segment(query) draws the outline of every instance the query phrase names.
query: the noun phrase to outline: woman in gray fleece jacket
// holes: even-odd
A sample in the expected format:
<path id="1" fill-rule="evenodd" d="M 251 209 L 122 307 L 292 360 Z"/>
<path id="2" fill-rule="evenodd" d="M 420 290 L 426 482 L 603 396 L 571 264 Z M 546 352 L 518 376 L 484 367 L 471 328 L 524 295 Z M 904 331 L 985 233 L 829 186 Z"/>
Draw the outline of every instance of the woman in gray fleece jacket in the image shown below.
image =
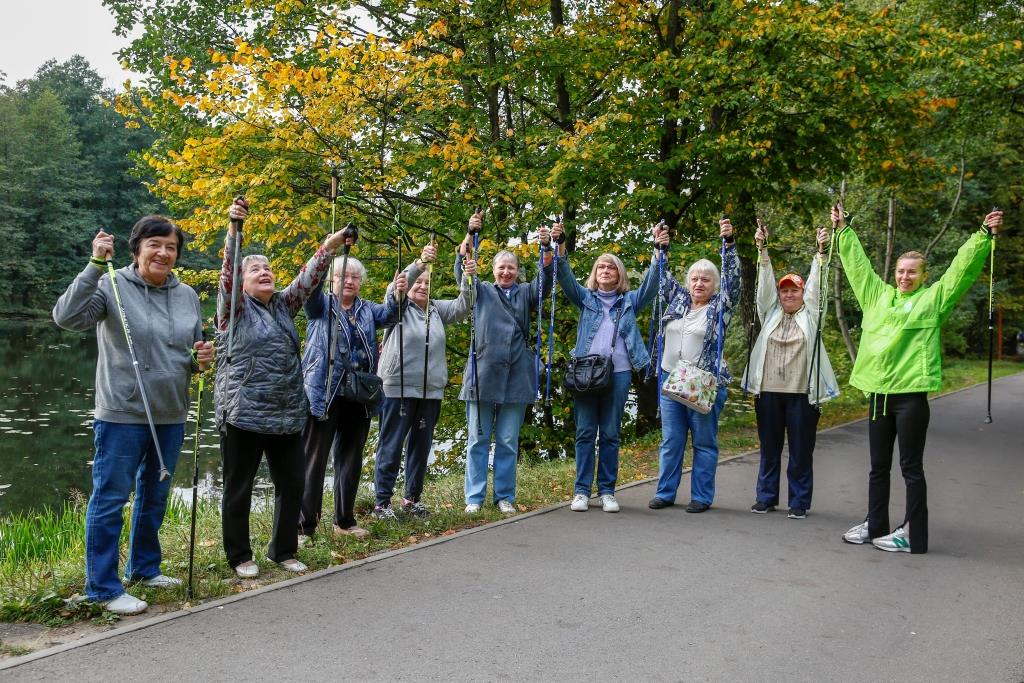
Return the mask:
<path id="1" fill-rule="evenodd" d="M 123 521 L 123 509 L 134 486 L 135 493 L 125 577 L 153 588 L 180 585 L 180 579 L 164 576 L 160 572 L 161 550 L 158 536 L 172 479 L 159 480 L 159 462 L 105 263 L 114 257 L 114 236 L 102 231 L 93 239 L 91 260 L 59 299 L 53 310 L 54 321 L 65 329 L 83 331 L 96 328 L 98 353 L 95 387 L 95 453 L 92 468 L 93 487 L 86 512 L 85 547 L 86 572 L 85 595 L 116 614 L 138 614 L 149 605 L 126 592 L 119 571 L 119 542 Z M 116 271 L 117 283 L 152 412 L 164 464 L 172 473 L 180 453 L 188 408 L 190 375 L 212 363 L 213 345 L 203 341 L 199 299 L 193 289 L 179 281 L 172 271 L 184 242 L 182 231 L 166 217 L 146 216 L 136 223 L 127 242 L 134 262 Z"/>
<path id="2" fill-rule="evenodd" d="M 391 507 L 391 499 L 401 463 L 403 446 L 408 439 L 405 460 L 405 485 L 402 510 L 417 517 L 426 517 L 430 512 L 420 500 L 435 428 L 440 412 L 444 389 L 448 382 L 445 326 L 466 319 L 473 303 L 472 277 L 476 272 L 476 261 L 466 261 L 457 299 L 428 300 L 431 274 L 428 265 L 436 259 L 436 247 L 427 245 L 419 258 L 404 270 L 405 281 L 413 283 L 400 307 L 403 328 L 401 338 L 394 327 L 388 330 L 378 370 L 383 380 L 385 397 L 380 422 L 380 436 L 375 462 L 374 478 L 376 501 L 373 516 L 378 519 L 394 520 L 396 516 Z M 393 285 L 388 288 L 389 297 L 394 289 Z M 399 354 L 399 341 L 403 350 Z"/>

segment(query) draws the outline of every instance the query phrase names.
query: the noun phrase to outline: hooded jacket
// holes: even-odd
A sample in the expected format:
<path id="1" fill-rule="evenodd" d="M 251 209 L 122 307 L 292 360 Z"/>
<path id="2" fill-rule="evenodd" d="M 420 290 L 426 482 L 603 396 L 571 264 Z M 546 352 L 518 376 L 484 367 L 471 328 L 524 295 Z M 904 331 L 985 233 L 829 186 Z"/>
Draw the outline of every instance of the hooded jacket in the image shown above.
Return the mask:
<path id="1" fill-rule="evenodd" d="M 821 263 L 819 255 L 812 259 L 811 269 L 804 288 L 803 307 L 794 314 L 794 319 L 804 336 L 805 367 L 809 369 L 808 400 L 814 406 L 839 396 L 838 383 L 823 343 L 819 338 L 819 348 L 816 355 L 813 350 L 818 328 L 818 316 L 821 288 Z M 762 249 L 759 261 L 759 275 L 756 294 L 757 312 L 762 328 L 751 352 L 750 361 L 742 379 L 742 387 L 755 395 L 760 393 L 769 338 L 783 320 L 784 312 L 780 304 L 775 276 L 767 249 Z"/>
<path id="2" fill-rule="evenodd" d="M 909 294 L 903 294 L 895 287 L 886 283 L 875 273 L 859 239 L 852 229 L 846 227 L 837 235 L 839 252 L 847 278 L 863 312 L 862 331 L 860 346 L 850 379 L 851 385 L 867 393 L 888 394 L 937 391 L 941 385 L 941 325 L 947 320 L 955 305 L 980 274 L 990 247 L 990 237 L 985 229 L 975 233 L 960 248 L 950 265 L 934 285 L 921 287 Z"/>
<path id="3" fill-rule="evenodd" d="M 180 424 L 186 421 L 189 402 L 189 384 L 191 373 L 197 369 L 192 360 L 192 346 L 203 338 L 199 298 L 192 288 L 180 282 L 172 272 L 160 287 L 147 283 L 134 264 L 116 270 L 116 280 L 155 424 Z M 114 423 L 145 424 L 147 419 L 120 317 L 108 274 L 90 263 L 75 279 L 56 303 L 52 313 L 54 321 L 62 328 L 75 331 L 85 331 L 96 327 L 98 354 L 95 384 L 95 419 Z"/>
<path id="4" fill-rule="evenodd" d="M 459 296 L 455 299 L 429 301 L 430 336 L 427 372 L 426 396 L 423 395 L 424 353 L 426 342 L 426 314 L 419 306 L 407 300 L 402 303 L 402 335 L 403 347 L 401 357 L 404 362 L 404 395 L 400 370 L 399 335 L 394 326 L 387 333 L 380 360 L 380 375 L 383 379 L 384 393 L 389 398 L 412 398 L 443 399 L 443 392 L 448 382 L 448 368 L 446 358 L 446 325 L 459 322 L 467 318 L 472 304 L 472 292 L 471 279 L 463 277 Z M 405 270 L 409 283 L 414 283 L 423 271 L 415 260 Z M 392 297 L 393 285 L 388 286 L 388 299 Z"/>

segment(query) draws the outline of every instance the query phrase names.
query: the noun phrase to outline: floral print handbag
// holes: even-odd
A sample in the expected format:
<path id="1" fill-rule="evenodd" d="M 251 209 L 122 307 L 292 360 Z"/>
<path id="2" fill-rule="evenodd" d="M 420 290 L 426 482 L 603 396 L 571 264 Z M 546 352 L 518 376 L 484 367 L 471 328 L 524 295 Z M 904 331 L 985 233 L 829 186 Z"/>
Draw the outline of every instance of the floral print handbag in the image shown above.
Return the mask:
<path id="1" fill-rule="evenodd" d="M 717 395 L 717 381 L 714 374 L 703 370 L 693 363 L 686 360 L 679 360 L 662 385 L 661 392 L 664 396 L 688 407 L 701 414 L 708 414 L 711 410 Z"/>

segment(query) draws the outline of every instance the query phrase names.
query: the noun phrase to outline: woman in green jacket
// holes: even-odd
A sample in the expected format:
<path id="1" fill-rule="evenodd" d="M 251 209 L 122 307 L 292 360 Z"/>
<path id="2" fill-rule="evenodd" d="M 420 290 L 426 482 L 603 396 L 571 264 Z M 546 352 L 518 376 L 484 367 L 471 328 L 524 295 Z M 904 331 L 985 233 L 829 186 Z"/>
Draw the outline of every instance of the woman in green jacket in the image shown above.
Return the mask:
<path id="1" fill-rule="evenodd" d="M 849 383 L 867 394 L 870 400 L 869 433 L 870 465 L 867 520 L 844 533 L 843 540 L 858 545 L 870 540 L 876 548 L 893 552 L 926 553 L 928 543 L 926 485 L 923 468 L 924 445 L 929 419 L 928 392 L 938 390 L 941 384 L 941 327 L 962 295 L 968 290 L 983 269 L 991 241 L 1002 222 L 1002 212 L 994 211 L 985 217 L 984 226 L 962 245 L 949 267 L 933 286 L 923 286 L 928 274 L 925 256 L 916 251 L 906 252 L 896 260 L 895 288 L 876 274 L 856 234 L 845 225 L 841 205 L 832 208 L 832 223 L 837 232 L 838 250 L 846 275 L 863 313 L 861 343 Z M 890 474 L 894 442 L 898 439 L 900 450 L 900 464 L 907 491 L 906 515 L 902 524 L 890 534 L 888 513 Z"/>

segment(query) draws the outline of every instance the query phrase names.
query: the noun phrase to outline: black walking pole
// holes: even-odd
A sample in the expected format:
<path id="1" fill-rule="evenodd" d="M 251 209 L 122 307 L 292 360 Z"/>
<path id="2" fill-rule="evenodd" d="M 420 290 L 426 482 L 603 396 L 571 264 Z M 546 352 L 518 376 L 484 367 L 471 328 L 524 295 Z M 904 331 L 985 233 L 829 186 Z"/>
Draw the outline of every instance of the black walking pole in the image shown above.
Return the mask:
<path id="1" fill-rule="evenodd" d="M 425 270 L 427 274 L 427 288 L 425 308 L 424 312 L 425 324 L 425 336 L 423 369 L 422 390 L 422 399 L 426 401 L 428 388 L 427 381 L 429 366 L 430 332 L 430 296 L 432 280 L 432 262 L 425 263 Z M 425 414 L 421 414 L 421 419 L 419 425 L 419 429 L 426 429 L 426 423 Z M 431 232 L 429 246 L 434 246 L 435 234 L 433 230 Z"/>
<path id="2" fill-rule="evenodd" d="M 231 224 L 235 232 L 235 241 L 232 256 L 232 272 L 231 299 L 229 313 L 226 363 L 229 367 L 232 361 L 233 347 L 233 338 L 235 326 L 235 318 L 241 286 L 240 281 L 240 247 L 243 237 L 243 219 L 231 219 Z M 244 197 L 238 196 L 234 202 L 248 209 L 248 203 Z"/>
<path id="3" fill-rule="evenodd" d="M 405 395 L 404 349 L 403 319 L 404 315 L 403 306 L 403 297 L 396 292 L 396 297 L 398 305 L 398 329 L 400 392 L 400 402 L 399 413 L 400 417 L 406 416 Z M 402 236 L 400 232 L 398 236 L 397 265 L 398 273 L 402 273 Z M 396 223 L 398 220 L 398 215 L 396 212 Z"/>
<path id="4" fill-rule="evenodd" d="M 474 401 L 476 405 L 477 427 L 478 436 L 483 434 L 481 419 L 477 365 L 476 322 L 476 300 L 478 277 L 475 273 L 473 279 L 474 303 L 471 315 L 471 373 L 474 391 Z M 472 259 L 476 260 L 478 256 L 480 226 L 474 227 L 471 222 L 467 230 L 472 237 Z M 475 214 L 480 216 L 481 208 L 477 206 Z"/>
<path id="5" fill-rule="evenodd" d="M 988 329 L 989 333 L 988 356 L 987 404 L 987 415 L 984 423 L 989 424 L 993 422 L 991 410 L 992 400 L 993 365 L 994 345 L 994 267 L 996 235 L 992 233 L 990 241 L 990 257 L 989 270 L 990 274 L 988 310 Z M 992 212 L 998 211 L 998 207 L 993 207 Z"/>
<path id="6" fill-rule="evenodd" d="M 340 326 L 338 316 L 341 312 L 342 300 L 344 293 L 349 253 L 352 245 L 347 242 L 350 238 L 354 245 L 358 239 L 358 230 L 353 223 L 348 223 L 342 232 L 344 240 L 342 266 L 340 276 L 340 291 L 337 297 L 338 312 L 334 313 L 334 302 L 329 295 L 328 300 L 329 311 L 334 314 L 332 323 L 329 328 Z M 328 367 L 325 390 L 325 406 L 323 415 L 318 418 L 322 421 L 327 420 L 330 406 L 333 397 L 331 393 L 337 348 L 337 340 L 341 329 L 335 329 L 334 334 L 330 337 Z M 333 280 L 330 285 L 333 295 Z"/>
<path id="7" fill-rule="evenodd" d="M 748 387 L 750 379 L 750 365 L 752 354 L 752 347 L 757 315 L 757 296 L 761 274 L 760 264 L 761 256 L 760 251 L 761 247 L 757 247 L 757 257 L 755 265 L 755 275 L 754 292 L 751 300 L 752 304 L 749 313 L 749 324 L 747 340 L 747 354 L 744 380 L 742 383 L 742 390 L 745 398 L 748 393 Z M 760 218 L 756 218 L 756 223 L 759 229 L 763 231 L 765 236 L 763 248 L 767 248 L 767 238 L 768 232 L 763 222 Z"/>
<path id="8" fill-rule="evenodd" d="M 320 421 L 327 420 L 327 408 L 330 402 L 329 392 L 331 383 L 333 379 L 334 361 L 336 316 L 330 295 L 326 299 L 328 304 L 327 327 L 327 344 L 330 354 L 329 358 L 325 394 L 325 405 L 324 414 L 318 417 Z M 339 182 L 338 168 L 331 164 L 331 175 L 330 197 L 331 205 L 331 223 L 330 234 L 334 234 L 336 227 L 336 209 L 338 196 Z M 328 291 L 332 293 L 334 285 L 334 257 L 332 256 L 330 263 L 328 277 Z M 344 245 L 346 256 L 348 252 L 348 245 Z"/>
<path id="9" fill-rule="evenodd" d="M 540 401 L 542 397 L 540 378 L 542 364 L 541 357 L 542 336 L 543 324 L 543 303 L 544 299 L 542 286 L 539 286 L 537 297 L 537 333 L 535 357 L 535 377 L 536 401 Z M 543 282 L 543 271 L 544 263 L 545 245 L 539 241 L 538 277 L 540 282 Z M 526 239 L 526 235 L 524 235 L 524 242 Z"/>
<path id="10" fill-rule="evenodd" d="M 205 382 L 205 371 L 200 370 L 198 381 L 198 388 L 196 402 L 196 418 L 193 456 L 194 454 L 192 487 L 189 557 L 188 583 L 187 590 L 187 599 L 191 600 L 194 596 L 194 586 L 193 573 L 195 548 L 198 480 L 199 476 L 199 464 L 198 460 L 202 417 L 202 400 Z M 205 331 L 202 337 L 205 341 Z"/>
<path id="11" fill-rule="evenodd" d="M 822 346 L 822 329 L 824 314 L 827 304 L 829 281 L 829 274 L 834 253 L 836 240 L 836 229 L 834 225 L 829 240 L 829 248 L 824 263 L 819 265 L 820 273 L 819 277 L 818 312 L 814 344 L 812 351 L 811 364 L 808 370 L 807 392 L 809 402 L 811 387 L 812 377 L 816 377 L 814 401 L 812 405 L 820 405 L 821 366 Z M 841 202 L 838 207 L 844 219 L 850 217 Z M 820 260 L 822 254 L 817 246 L 816 258 Z M 817 243 L 817 232 L 814 239 Z"/>
<path id="12" fill-rule="evenodd" d="M 557 287 L 553 281 L 552 286 L 548 335 L 548 350 L 546 362 L 546 378 L 545 401 L 547 405 L 551 405 L 551 372 L 553 356 L 554 334 L 554 328 L 556 312 L 556 295 Z M 549 244 L 553 254 L 553 268 L 556 275 L 559 260 L 557 243 L 551 242 L 549 236 Z M 542 292 L 543 286 L 543 262 L 542 269 L 539 274 L 539 288 Z M 561 233 L 559 244 L 565 240 L 564 233 Z M 561 215 L 556 220 L 561 223 Z"/>

